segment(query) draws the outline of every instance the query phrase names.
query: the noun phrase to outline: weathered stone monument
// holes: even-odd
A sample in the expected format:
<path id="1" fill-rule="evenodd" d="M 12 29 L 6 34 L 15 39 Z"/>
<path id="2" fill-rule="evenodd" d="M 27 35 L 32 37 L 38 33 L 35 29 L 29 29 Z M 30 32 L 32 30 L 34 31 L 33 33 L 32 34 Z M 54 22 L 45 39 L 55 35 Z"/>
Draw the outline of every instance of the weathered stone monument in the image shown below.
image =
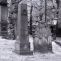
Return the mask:
<path id="1" fill-rule="evenodd" d="M 6 34 L 7 34 L 7 23 L 8 13 L 7 0 L 0 0 L 0 35 L 2 35 L 2 36 Z"/>
<path id="2" fill-rule="evenodd" d="M 29 40 L 28 27 L 28 22 L 27 9 L 27 4 L 23 2 L 20 2 L 18 6 L 18 15 L 17 28 L 17 36 L 16 40 L 17 38 L 15 45 L 16 46 L 15 49 L 16 53 L 21 54 L 31 54 L 32 52 L 30 50 L 30 44 Z"/>

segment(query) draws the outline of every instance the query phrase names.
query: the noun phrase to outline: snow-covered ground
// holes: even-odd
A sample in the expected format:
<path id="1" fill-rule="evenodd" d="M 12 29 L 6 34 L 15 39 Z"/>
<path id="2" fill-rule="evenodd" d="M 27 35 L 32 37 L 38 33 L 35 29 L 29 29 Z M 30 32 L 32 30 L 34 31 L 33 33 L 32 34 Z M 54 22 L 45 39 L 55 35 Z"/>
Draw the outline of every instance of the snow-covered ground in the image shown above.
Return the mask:
<path id="1" fill-rule="evenodd" d="M 52 42 L 53 52 L 55 53 L 45 53 L 47 54 L 37 53 L 37 52 L 32 55 L 29 55 L 25 56 L 24 54 L 24 56 L 16 54 L 14 51 L 15 49 L 15 40 L 8 40 L 0 38 L 0 61 L 61 61 L 61 47 L 54 42 Z"/>
<path id="2" fill-rule="evenodd" d="M 61 55 L 61 46 L 60 46 L 54 42 L 52 42 L 52 49 L 55 54 L 57 54 Z"/>

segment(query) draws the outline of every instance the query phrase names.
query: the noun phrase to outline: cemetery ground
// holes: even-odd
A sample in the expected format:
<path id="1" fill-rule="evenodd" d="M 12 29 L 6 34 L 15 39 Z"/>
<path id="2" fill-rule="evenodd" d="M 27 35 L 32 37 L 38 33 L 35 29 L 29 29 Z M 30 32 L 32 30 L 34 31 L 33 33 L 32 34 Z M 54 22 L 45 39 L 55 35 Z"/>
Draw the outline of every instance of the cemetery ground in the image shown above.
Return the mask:
<path id="1" fill-rule="evenodd" d="M 0 61 L 61 61 L 61 46 L 59 44 L 55 43 L 55 41 L 52 42 L 52 47 L 53 53 L 47 53 L 43 54 L 38 52 L 36 52 L 32 55 L 19 55 L 14 52 L 15 48 L 15 40 L 8 40 L 0 38 Z M 59 39 L 61 42 L 61 38 L 57 38 L 56 42 L 57 40 L 59 43 Z"/>

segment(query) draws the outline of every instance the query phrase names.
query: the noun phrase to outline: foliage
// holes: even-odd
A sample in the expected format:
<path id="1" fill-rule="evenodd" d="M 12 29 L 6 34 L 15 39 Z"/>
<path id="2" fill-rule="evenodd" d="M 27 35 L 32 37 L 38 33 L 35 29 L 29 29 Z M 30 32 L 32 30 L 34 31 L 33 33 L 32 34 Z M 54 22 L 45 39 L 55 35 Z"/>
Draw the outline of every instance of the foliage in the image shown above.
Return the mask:
<path id="1" fill-rule="evenodd" d="M 34 32 L 38 31 L 35 29 L 40 27 L 39 24 L 40 26 L 40 21 L 42 23 L 45 22 L 45 5 L 45 0 L 32 0 L 32 2 L 29 0 L 27 1 L 30 1 L 29 5 L 31 3 L 33 7 L 32 12 L 32 13 L 28 15 L 30 16 L 32 14 L 32 27 L 34 28 L 32 28 Z M 18 11 L 18 3 L 21 1 L 19 0 L 16 1 L 16 0 L 12 0 L 10 7 L 9 14 L 9 21 L 10 25 L 13 25 L 9 27 L 12 27 L 13 30 L 17 29 L 16 28 L 17 19 Z M 47 22 L 46 23 L 51 22 L 52 19 L 54 19 L 54 15 L 55 11 L 53 11 L 53 5 L 54 7 L 53 0 L 46 0 L 47 5 L 46 10 L 46 18 Z M 45 24 L 45 23 L 44 24 L 42 27 L 44 26 L 48 26 L 46 25 Z M 34 37 L 36 33 L 33 33 L 33 35 Z M 13 1 L 15 1 L 14 4 Z M 31 8 L 31 5 L 30 6 Z M 55 7 L 56 7 L 56 6 L 55 5 Z M 10 28 L 10 30 L 11 30 L 11 29 Z M 14 32 L 15 34 L 15 31 Z M 12 33 L 12 32 L 11 31 L 11 33 Z"/>

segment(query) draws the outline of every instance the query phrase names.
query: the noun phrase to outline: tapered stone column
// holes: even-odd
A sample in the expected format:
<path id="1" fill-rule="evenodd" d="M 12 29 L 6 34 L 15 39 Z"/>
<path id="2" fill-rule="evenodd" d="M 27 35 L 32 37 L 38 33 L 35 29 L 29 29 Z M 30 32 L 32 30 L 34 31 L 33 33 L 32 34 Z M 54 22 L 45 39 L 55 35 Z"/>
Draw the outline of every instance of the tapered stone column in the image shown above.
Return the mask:
<path id="1" fill-rule="evenodd" d="M 16 46 L 15 44 L 16 48 L 15 49 L 17 53 L 22 54 L 29 54 L 33 52 L 30 52 L 30 45 L 29 41 L 28 28 L 28 22 L 27 9 L 27 4 L 21 2 L 20 4 L 19 2 L 18 9 L 18 15 L 17 28 L 17 35 Z"/>

